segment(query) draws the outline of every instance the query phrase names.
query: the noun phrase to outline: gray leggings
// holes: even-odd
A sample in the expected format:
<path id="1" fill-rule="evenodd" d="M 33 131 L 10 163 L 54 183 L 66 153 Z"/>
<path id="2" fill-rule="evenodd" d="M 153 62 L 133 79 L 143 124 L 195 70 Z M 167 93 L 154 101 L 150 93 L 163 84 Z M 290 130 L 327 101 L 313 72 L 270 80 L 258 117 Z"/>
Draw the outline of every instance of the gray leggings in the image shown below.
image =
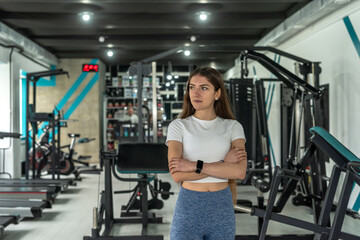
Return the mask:
<path id="1" fill-rule="evenodd" d="M 194 191 L 183 188 L 180 189 L 179 196 L 176 205 L 170 232 L 170 239 L 175 240 L 234 240 L 235 236 L 235 218 L 230 187 L 226 188 L 226 189 L 214 192 L 202 192 Z"/>

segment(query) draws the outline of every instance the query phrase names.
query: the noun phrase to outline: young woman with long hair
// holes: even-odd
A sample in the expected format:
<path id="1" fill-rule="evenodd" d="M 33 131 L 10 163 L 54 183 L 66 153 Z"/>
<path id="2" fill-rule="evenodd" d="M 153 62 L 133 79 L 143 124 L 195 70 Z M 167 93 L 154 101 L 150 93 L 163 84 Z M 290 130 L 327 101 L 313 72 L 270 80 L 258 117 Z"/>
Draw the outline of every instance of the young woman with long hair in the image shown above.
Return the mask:
<path id="1" fill-rule="evenodd" d="M 235 216 L 233 206 L 236 201 L 236 179 L 243 179 L 246 173 L 247 159 L 245 148 L 245 138 L 243 129 L 240 123 L 236 121 L 231 109 L 222 77 L 218 71 L 209 67 L 204 67 L 193 70 L 187 83 L 182 112 L 179 117 L 170 123 L 167 136 L 169 168 L 174 181 L 181 184 L 179 195 L 176 205 L 170 232 L 170 240 L 177 240 L 188 239 L 229 240 L 235 239 Z"/>

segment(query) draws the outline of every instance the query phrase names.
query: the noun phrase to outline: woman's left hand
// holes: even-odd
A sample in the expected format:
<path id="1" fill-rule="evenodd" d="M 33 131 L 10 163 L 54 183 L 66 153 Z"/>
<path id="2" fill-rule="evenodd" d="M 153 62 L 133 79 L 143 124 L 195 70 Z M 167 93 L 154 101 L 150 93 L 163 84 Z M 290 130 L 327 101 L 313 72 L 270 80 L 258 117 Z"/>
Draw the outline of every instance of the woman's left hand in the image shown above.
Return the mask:
<path id="1" fill-rule="evenodd" d="M 196 162 L 193 162 L 188 160 L 184 158 L 173 158 L 170 160 L 169 167 L 170 173 L 172 174 L 176 172 L 191 172 L 196 170 Z"/>

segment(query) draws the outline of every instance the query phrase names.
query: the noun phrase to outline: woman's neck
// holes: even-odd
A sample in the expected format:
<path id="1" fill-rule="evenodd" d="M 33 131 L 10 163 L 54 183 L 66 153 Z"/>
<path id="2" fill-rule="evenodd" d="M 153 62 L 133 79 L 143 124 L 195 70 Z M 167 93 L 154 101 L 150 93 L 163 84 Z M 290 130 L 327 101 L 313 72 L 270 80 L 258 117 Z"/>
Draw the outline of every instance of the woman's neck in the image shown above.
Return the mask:
<path id="1" fill-rule="evenodd" d="M 207 112 L 199 111 L 195 111 L 194 116 L 195 117 L 201 120 L 212 120 L 216 118 L 217 116 L 215 112 L 216 111 Z"/>

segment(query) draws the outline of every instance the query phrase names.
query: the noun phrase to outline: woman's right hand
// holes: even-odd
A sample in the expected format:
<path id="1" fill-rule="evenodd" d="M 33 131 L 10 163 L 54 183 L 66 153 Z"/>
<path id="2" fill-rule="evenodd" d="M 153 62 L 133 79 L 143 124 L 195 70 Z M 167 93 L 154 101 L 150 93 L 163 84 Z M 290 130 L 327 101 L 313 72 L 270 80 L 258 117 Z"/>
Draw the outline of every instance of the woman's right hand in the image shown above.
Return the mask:
<path id="1" fill-rule="evenodd" d="M 232 148 L 225 157 L 224 162 L 235 163 L 239 163 L 241 161 L 247 160 L 247 154 L 245 149 L 239 148 Z"/>

